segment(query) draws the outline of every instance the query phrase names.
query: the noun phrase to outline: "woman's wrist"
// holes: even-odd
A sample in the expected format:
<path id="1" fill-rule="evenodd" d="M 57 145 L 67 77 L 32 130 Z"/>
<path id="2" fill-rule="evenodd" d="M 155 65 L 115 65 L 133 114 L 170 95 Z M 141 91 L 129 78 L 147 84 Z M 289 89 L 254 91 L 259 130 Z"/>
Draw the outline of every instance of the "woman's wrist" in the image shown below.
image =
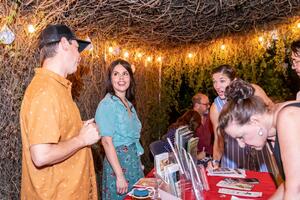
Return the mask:
<path id="1" fill-rule="evenodd" d="M 220 162 L 219 160 L 214 159 L 213 158 L 212 163 L 214 166 L 217 165 L 219 166 Z"/>

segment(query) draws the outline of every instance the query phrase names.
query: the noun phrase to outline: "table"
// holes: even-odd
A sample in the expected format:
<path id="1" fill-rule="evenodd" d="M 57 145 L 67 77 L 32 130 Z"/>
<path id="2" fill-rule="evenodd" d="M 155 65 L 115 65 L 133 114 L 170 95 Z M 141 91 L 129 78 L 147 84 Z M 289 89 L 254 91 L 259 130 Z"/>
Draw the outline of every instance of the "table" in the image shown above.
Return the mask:
<path id="1" fill-rule="evenodd" d="M 252 191 L 256 191 L 263 192 L 263 196 L 259 198 L 254 198 L 242 197 L 240 198 L 252 199 L 261 200 L 265 200 L 269 198 L 276 190 L 276 187 L 274 182 L 269 173 L 265 172 L 246 171 L 247 178 L 257 178 L 260 182 L 260 183 L 254 186 L 252 190 Z M 208 182 L 210 187 L 210 191 L 204 191 L 203 195 L 206 200 L 230 200 L 232 195 L 228 195 L 220 194 L 219 195 L 218 190 L 220 188 L 215 185 L 221 180 L 225 178 L 223 177 L 212 176 L 208 176 Z M 195 200 L 192 196 L 192 191 L 187 191 L 184 196 L 185 196 L 184 199 L 189 200 Z M 154 170 L 153 170 L 145 177 L 154 177 Z M 131 199 L 128 195 L 125 199 L 125 200 L 129 200 Z"/>

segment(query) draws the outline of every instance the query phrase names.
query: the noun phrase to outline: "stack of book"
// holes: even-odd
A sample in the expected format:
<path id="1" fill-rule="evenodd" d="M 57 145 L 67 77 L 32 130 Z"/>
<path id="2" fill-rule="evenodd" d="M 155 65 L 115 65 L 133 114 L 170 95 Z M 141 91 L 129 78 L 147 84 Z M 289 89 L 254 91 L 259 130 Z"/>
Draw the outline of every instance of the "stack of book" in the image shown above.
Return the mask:
<path id="1" fill-rule="evenodd" d="M 164 191 L 159 189 L 162 193 L 164 195 L 170 194 L 169 199 L 172 197 L 172 199 L 180 198 L 182 189 L 180 187 L 180 180 L 185 179 L 191 181 L 195 196 L 197 200 L 202 199 L 202 190 L 209 190 L 206 174 L 204 166 L 197 166 L 197 152 L 198 138 L 194 138 L 192 132 L 186 127 L 181 127 L 176 130 L 175 139 L 175 147 L 171 142 L 168 138 L 168 140 L 170 147 L 171 145 L 172 153 L 167 152 L 159 154 L 154 157 L 156 176 L 162 179 L 169 187 L 169 189 Z M 172 162 L 171 158 L 175 158 Z"/>

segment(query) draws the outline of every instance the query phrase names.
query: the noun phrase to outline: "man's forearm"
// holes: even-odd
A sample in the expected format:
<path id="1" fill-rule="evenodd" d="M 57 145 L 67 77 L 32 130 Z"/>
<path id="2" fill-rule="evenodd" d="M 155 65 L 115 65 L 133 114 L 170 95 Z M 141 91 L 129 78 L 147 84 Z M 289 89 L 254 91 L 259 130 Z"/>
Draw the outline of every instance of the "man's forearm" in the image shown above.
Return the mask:
<path id="1" fill-rule="evenodd" d="M 78 138 L 78 136 L 76 136 L 68 140 L 60 142 L 56 144 L 36 144 L 31 146 L 30 149 L 31 156 L 34 163 L 37 167 L 41 167 L 58 163 L 65 160 L 71 156 L 80 149 L 84 147 L 85 143 Z"/>

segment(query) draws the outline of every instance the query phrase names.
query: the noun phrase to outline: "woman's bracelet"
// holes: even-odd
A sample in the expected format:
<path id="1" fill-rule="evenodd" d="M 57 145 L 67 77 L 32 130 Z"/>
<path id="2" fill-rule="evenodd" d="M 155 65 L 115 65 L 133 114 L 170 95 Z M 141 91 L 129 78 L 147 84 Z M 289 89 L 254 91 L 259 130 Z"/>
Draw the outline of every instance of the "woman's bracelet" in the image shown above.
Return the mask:
<path id="1" fill-rule="evenodd" d="M 220 162 L 219 160 L 212 160 L 212 163 L 213 165 L 218 164 L 219 166 Z"/>

